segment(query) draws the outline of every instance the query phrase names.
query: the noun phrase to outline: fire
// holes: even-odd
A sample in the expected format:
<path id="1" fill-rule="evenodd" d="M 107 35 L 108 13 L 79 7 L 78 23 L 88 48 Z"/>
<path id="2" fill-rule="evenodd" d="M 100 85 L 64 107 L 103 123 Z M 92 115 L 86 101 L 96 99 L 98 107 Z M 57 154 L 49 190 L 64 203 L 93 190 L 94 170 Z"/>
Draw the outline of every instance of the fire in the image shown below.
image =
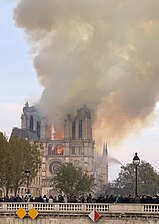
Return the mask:
<path id="1" fill-rule="evenodd" d="M 57 155 L 62 155 L 63 153 L 63 146 L 62 145 L 58 145 L 57 148 Z"/>
<path id="2" fill-rule="evenodd" d="M 52 140 L 58 139 L 59 140 L 63 140 L 64 138 L 64 133 L 62 129 L 58 130 L 54 128 L 53 127 L 52 136 Z"/>

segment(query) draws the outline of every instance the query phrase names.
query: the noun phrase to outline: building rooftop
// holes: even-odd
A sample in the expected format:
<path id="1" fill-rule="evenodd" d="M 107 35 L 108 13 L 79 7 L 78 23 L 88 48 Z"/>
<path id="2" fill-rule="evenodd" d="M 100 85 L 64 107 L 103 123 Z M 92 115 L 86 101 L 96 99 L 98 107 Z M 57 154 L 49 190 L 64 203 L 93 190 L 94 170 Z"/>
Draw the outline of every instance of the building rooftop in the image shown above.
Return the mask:
<path id="1" fill-rule="evenodd" d="M 15 137 L 13 136 L 20 138 L 30 141 L 38 141 L 38 137 L 36 133 L 37 132 L 31 131 L 33 130 L 23 129 L 17 128 L 13 128 L 10 138 Z"/>

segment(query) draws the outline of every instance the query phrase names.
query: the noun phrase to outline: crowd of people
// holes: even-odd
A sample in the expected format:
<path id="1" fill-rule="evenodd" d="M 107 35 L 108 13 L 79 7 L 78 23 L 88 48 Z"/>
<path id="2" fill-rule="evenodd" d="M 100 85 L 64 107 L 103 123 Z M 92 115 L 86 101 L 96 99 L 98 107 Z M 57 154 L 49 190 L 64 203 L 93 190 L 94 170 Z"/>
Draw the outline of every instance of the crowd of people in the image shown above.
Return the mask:
<path id="1" fill-rule="evenodd" d="M 146 195 L 133 197 L 134 196 L 128 195 L 130 196 L 112 195 L 108 196 L 107 194 L 106 196 L 100 195 L 100 196 L 95 198 L 90 194 L 89 193 L 86 197 L 82 195 L 81 197 L 71 196 L 65 197 L 60 194 L 58 196 L 54 196 L 54 198 L 51 194 L 48 198 L 46 195 L 33 198 L 31 195 L 21 196 L 17 195 L 17 196 L 3 197 L 0 198 L 0 202 L 35 202 L 54 203 L 136 203 L 155 204 L 159 204 L 159 195 L 150 196 Z"/>

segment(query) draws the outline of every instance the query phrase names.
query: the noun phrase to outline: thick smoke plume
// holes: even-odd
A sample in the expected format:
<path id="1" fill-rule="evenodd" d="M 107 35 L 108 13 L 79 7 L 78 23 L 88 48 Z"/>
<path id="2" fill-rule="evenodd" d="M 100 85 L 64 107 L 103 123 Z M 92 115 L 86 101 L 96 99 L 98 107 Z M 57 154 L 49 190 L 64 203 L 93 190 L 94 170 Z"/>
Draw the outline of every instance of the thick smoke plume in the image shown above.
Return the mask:
<path id="1" fill-rule="evenodd" d="M 159 46 L 158 42 L 159 38 L 159 0 L 146 0 L 142 1 L 136 0 L 19 0 L 14 10 L 14 18 L 16 25 L 24 30 L 31 45 L 31 50 L 33 57 L 33 62 L 39 80 L 44 89 L 40 102 L 41 109 L 53 120 L 54 125 L 58 127 L 65 114 L 74 108 L 78 108 L 82 105 L 87 105 L 94 113 L 94 134 L 97 142 L 105 140 L 109 142 L 119 140 L 135 128 L 143 125 L 153 112 L 159 97 Z"/>

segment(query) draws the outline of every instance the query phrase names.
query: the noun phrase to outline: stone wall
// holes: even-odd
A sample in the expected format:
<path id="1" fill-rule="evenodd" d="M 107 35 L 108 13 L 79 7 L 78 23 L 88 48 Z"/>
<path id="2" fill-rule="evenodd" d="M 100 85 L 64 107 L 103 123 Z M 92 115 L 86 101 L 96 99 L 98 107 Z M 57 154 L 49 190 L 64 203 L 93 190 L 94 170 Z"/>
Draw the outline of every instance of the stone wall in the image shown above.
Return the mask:
<path id="1" fill-rule="evenodd" d="M 2 216 L 0 218 L 0 224 L 90 224 L 94 222 L 87 216 L 52 216 L 38 217 L 34 220 L 28 217 L 21 219 L 15 216 L 14 217 Z M 159 219 L 156 217 L 132 217 L 102 217 L 95 223 L 102 224 L 159 224 Z"/>

